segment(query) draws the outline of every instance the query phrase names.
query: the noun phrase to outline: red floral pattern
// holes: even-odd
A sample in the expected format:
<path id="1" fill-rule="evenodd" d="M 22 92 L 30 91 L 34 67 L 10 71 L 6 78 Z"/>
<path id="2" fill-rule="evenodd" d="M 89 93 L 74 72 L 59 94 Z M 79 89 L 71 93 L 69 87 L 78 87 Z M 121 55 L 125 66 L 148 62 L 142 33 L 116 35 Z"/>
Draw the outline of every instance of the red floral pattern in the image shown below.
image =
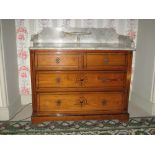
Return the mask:
<path id="1" fill-rule="evenodd" d="M 20 90 L 21 93 L 25 95 L 29 95 L 30 93 L 30 89 L 26 87 L 21 87 Z"/>
<path id="2" fill-rule="evenodd" d="M 27 51 L 22 49 L 19 51 L 18 52 L 18 58 L 20 58 L 24 60 L 26 60 L 28 56 Z"/>

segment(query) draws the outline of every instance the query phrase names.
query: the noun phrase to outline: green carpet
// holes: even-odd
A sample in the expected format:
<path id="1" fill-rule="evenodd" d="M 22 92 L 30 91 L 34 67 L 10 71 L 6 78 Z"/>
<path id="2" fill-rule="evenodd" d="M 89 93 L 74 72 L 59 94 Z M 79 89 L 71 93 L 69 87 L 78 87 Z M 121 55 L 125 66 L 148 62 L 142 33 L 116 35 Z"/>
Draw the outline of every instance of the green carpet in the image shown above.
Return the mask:
<path id="1" fill-rule="evenodd" d="M 110 120 L 105 120 L 97 121 L 99 120 L 83 121 L 60 121 L 46 122 L 39 124 L 34 124 L 34 125 L 29 121 L 14 121 L 6 122 L 1 121 L 0 124 L 0 135 L 154 135 L 155 133 L 155 117 L 141 117 L 137 118 L 130 118 L 130 119 L 127 123 L 123 123 L 116 120 L 108 121 Z"/>

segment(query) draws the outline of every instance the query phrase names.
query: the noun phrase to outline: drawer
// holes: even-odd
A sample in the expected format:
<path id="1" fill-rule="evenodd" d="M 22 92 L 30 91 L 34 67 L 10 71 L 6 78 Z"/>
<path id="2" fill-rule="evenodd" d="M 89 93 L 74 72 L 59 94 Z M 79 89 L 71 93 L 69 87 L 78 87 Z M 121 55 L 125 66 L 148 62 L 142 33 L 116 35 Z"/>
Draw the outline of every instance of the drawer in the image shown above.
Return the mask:
<path id="1" fill-rule="evenodd" d="M 100 69 L 98 70 L 107 69 L 121 69 L 125 68 L 125 67 L 127 64 L 126 59 L 126 55 L 122 53 L 87 53 L 85 56 L 84 61 L 85 59 L 85 67 L 88 69 Z"/>
<path id="2" fill-rule="evenodd" d="M 38 89 L 41 88 L 104 88 L 104 89 L 108 88 L 112 88 L 116 87 L 120 88 L 124 88 L 125 86 L 126 73 L 122 72 L 111 72 L 97 71 L 99 72 L 93 71 L 82 71 L 78 72 L 74 71 L 58 72 L 53 72 L 51 71 L 47 72 L 41 71 L 36 73 L 36 86 Z"/>
<path id="3" fill-rule="evenodd" d="M 95 92 L 89 93 L 91 92 L 80 93 L 76 93 L 70 92 L 72 93 L 41 93 L 37 95 L 37 100 L 38 106 L 37 110 L 40 112 L 62 113 L 82 113 L 80 114 L 88 113 L 92 114 L 97 113 L 114 113 L 121 112 L 123 108 L 123 93 L 117 92 Z"/>
<path id="4" fill-rule="evenodd" d="M 81 55 L 78 53 L 72 53 L 62 52 L 64 53 L 58 52 L 54 52 L 56 53 L 50 52 L 38 52 L 37 54 L 36 52 L 35 59 L 35 67 L 39 68 L 37 69 L 42 69 L 59 70 L 70 70 L 79 69 L 82 65 L 81 59 Z"/>

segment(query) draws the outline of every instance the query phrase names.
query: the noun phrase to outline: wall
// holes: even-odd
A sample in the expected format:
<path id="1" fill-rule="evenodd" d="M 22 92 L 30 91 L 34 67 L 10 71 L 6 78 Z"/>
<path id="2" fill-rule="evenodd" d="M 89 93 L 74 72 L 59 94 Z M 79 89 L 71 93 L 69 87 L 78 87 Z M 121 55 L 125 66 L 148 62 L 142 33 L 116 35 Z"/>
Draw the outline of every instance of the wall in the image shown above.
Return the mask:
<path id="1" fill-rule="evenodd" d="M 20 107 L 21 105 L 21 101 L 19 92 L 18 75 L 17 56 L 16 37 L 15 20 L 10 20 L 1 20 L 1 46 L 3 47 L 1 53 L 3 52 L 3 63 L 1 64 L 4 72 L 3 73 L 5 77 L 6 83 L 6 90 L 5 94 L 7 97 L 6 103 L 3 103 L 3 109 L 8 110 L 9 114 L 9 118 L 11 118 L 17 111 Z M 8 116 L 3 118 L 2 117 L 4 116 L 1 116 L 0 120 L 4 119 L 8 119 Z M 5 83 L 5 81 L 2 82 Z M 1 71 L 2 73 L 2 70 Z"/>
<path id="2" fill-rule="evenodd" d="M 7 90 L 6 83 L 5 65 L 4 62 L 4 54 L 3 43 L 2 28 L 2 23 L 0 19 L 0 120 L 8 120 L 9 118 L 8 102 Z"/>
<path id="3" fill-rule="evenodd" d="M 135 69 L 133 83 L 133 92 L 131 96 L 131 102 L 141 108 L 149 114 L 153 114 L 154 105 L 153 102 L 153 96 L 154 82 L 154 78 L 155 64 L 154 66 L 155 60 L 155 20 L 139 20 L 138 30 L 137 45 L 136 52 L 135 65 Z"/>

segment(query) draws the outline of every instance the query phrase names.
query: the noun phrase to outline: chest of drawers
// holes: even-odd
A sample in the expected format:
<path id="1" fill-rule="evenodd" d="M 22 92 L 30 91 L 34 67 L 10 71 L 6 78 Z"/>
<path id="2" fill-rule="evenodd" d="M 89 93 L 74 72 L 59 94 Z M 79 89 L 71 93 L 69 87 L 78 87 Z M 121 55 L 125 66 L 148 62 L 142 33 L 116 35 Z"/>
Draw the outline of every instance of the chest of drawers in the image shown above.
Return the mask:
<path id="1" fill-rule="evenodd" d="M 132 51 L 122 50 L 69 50 L 61 49 L 63 50 L 54 49 L 30 49 L 31 69 L 32 97 L 33 110 L 32 119 L 32 123 L 37 123 L 45 121 L 60 120 L 70 120 L 103 119 L 118 119 L 122 121 L 127 121 L 129 117 L 128 110 L 128 100 L 130 84 L 131 74 L 132 55 Z"/>

